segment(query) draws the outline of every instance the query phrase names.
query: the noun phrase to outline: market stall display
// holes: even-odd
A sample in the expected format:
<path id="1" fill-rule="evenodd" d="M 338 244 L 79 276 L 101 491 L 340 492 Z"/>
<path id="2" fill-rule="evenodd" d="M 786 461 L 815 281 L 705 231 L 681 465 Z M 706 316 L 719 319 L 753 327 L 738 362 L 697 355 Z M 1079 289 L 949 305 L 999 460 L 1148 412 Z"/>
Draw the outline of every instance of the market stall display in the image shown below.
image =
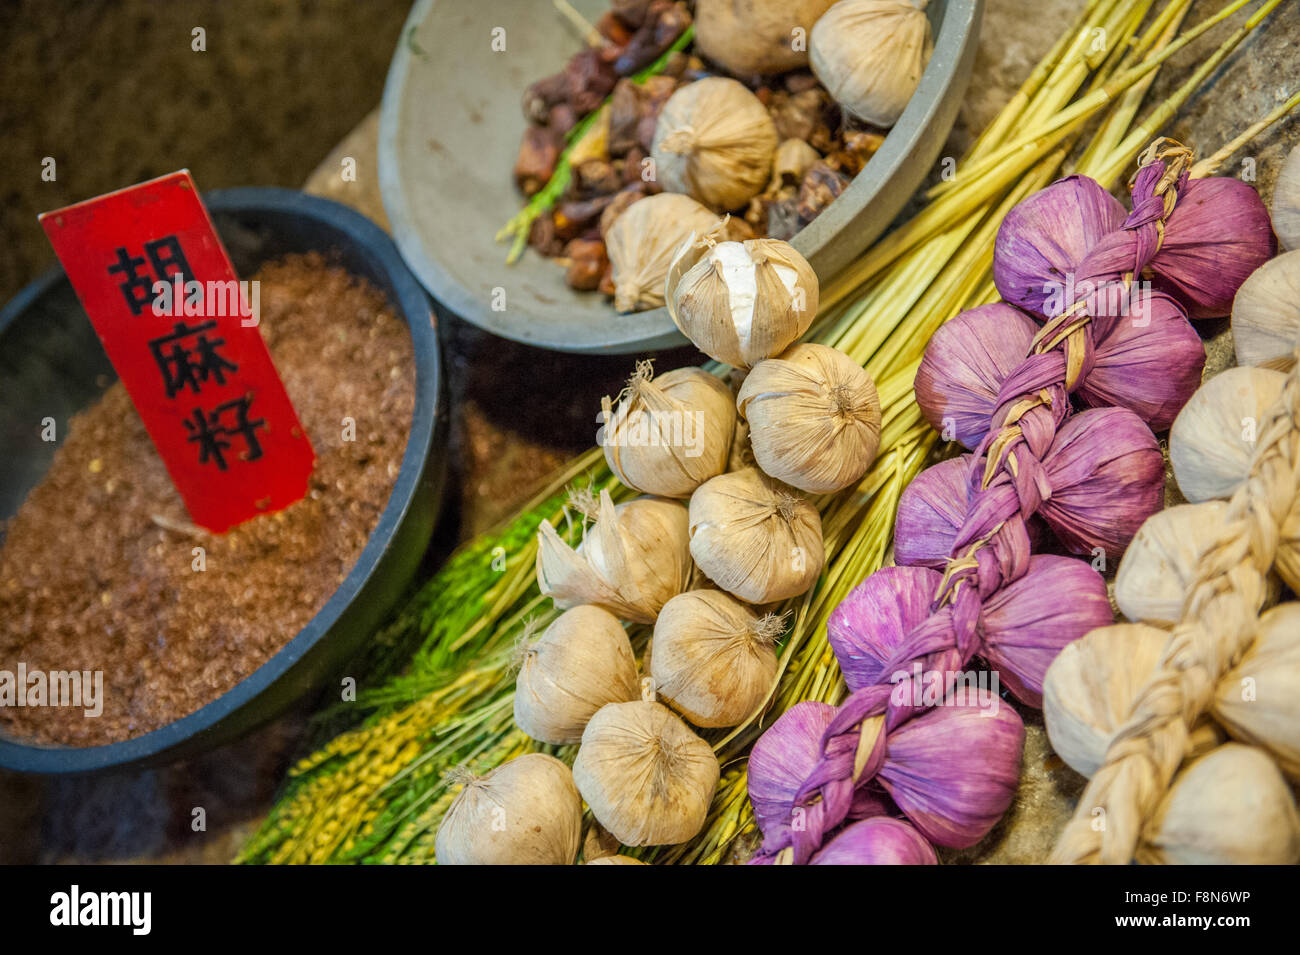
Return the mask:
<path id="1" fill-rule="evenodd" d="M 894 700 L 893 669 L 962 670 L 976 652 L 989 656 L 1023 705 L 1039 705 L 1045 670 L 1064 644 L 1112 618 L 1095 548 L 1113 564 L 1143 520 L 1161 505 L 1162 466 L 1153 428 L 1167 428 L 1194 388 L 1203 356 L 1189 315 L 1222 314 L 1241 280 L 1272 252 L 1258 197 L 1232 180 L 1194 178 L 1191 153 L 1155 134 L 1277 4 L 1262 3 L 1165 102 L 1133 121 L 1153 73 L 1170 57 L 1247 4 L 1231 4 L 1184 30 L 1187 3 L 1172 2 L 1146 21 L 1147 5 L 1105 5 L 1103 55 L 1083 57 L 1092 30 L 1071 29 L 961 165 L 962 175 L 934 185 L 926 209 L 884 239 L 834 283 L 817 283 L 818 315 L 805 324 L 794 303 L 800 272 L 792 263 L 761 297 L 753 245 L 720 234 L 684 247 L 679 279 L 671 266 L 664 296 L 707 354 L 733 362 L 737 387 L 800 336 L 842 353 L 867 375 L 880 406 L 876 456 L 843 494 L 808 499 L 746 461 L 745 434 L 756 450 L 755 421 L 746 417 L 724 471 L 689 489 L 686 562 L 677 536 L 657 554 L 669 573 L 650 573 L 651 554 L 632 551 L 610 519 L 619 503 L 681 507 L 640 497 L 599 465 L 606 448 L 582 457 L 513 523 L 464 549 L 412 608 L 410 628 L 431 617 L 416 664 L 368 697 L 374 714 L 300 764 L 278 809 L 244 853 L 247 861 L 432 861 L 432 839 L 455 788 L 441 773 L 463 761 L 490 766 L 533 748 L 504 705 L 515 692 L 505 653 L 531 618 L 551 620 L 547 562 L 572 552 L 598 602 L 629 620 L 632 648 L 654 681 L 655 640 L 645 626 L 697 590 L 689 564 L 741 603 L 773 600 L 791 616 L 767 699 L 737 726 L 713 728 L 693 697 L 709 682 L 704 672 L 690 673 L 669 699 L 701 721 L 693 730 L 646 686 L 642 700 L 607 704 L 596 713 L 635 707 L 616 727 L 626 739 L 657 740 L 658 752 L 714 753 L 722 766 L 712 804 L 699 818 L 693 786 L 658 767 L 665 782 L 686 785 L 690 812 L 664 826 L 657 805 L 633 803 L 635 788 L 604 776 L 590 783 L 593 818 L 652 862 L 715 862 L 747 857 L 757 828 L 767 837 L 759 862 L 812 862 L 820 858 L 929 861 L 934 849 L 973 845 L 989 832 L 1013 798 L 1020 773 L 1022 726 L 1016 706 L 927 700 L 929 688 L 905 675 L 907 693 Z M 1129 315 L 1095 292 L 1101 287 L 1132 288 L 1149 265 L 1160 278 Z M 940 464 L 914 483 L 939 434 L 979 455 Z M 509 556 L 505 579 L 475 581 L 475 563 L 501 545 Z M 1089 210 L 1078 235 L 1050 224 L 1061 207 Z M 1131 212 L 1107 195 L 1136 164 Z M 1159 357 L 1128 331 L 1132 318 L 1159 332 Z M 1045 553 L 1039 511 L 1059 544 L 1091 560 Z M 1054 289 L 1052 268 L 1095 282 L 1093 289 Z M 582 758 L 590 733 L 603 750 L 609 728 L 602 722 L 561 758 Z M 1061 263 L 1041 253 L 1059 233 L 1072 240 Z M 655 582 L 653 595 L 628 584 L 627 566 Z M 449 718 L 466 730 L 447 740 L 429 735 Z M 885 569 L 898 510 L 898 567 Z M 1252 127 L 1256 133 L 1296 105 L 1293 99 Z M 1147 372 L 1157 360 L 1178 372 L 1162 382 Z M 697 277 L 701 295 L 685 279 L 705 259 L 713 266 Z M 1197 194 L 1196 214 L 1178 216 L 1180 200 Z M 1071 153 L 1076 176 L 1052 184 Z M 810 560 L 787 563 L 774 539 Z M 757 636 L 737 614 L 733 636 Z M 856 409 L 821 393 L 834 412 Z M 792 473 L 811 471 L 801 450 Z M 1072 595 L 1055 601 L 1045 580 Z M 594 526 L 581 519 L 601 500 Z"/>

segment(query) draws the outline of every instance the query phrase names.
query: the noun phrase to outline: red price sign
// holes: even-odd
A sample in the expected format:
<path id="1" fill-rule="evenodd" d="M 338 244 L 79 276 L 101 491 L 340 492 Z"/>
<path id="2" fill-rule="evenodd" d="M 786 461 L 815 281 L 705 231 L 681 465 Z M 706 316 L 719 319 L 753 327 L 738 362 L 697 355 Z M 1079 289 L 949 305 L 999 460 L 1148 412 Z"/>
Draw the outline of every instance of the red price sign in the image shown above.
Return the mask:
<path id="1" fill-rule="evenodd" d="M 75 290 L 196 524 L 218 533 L 251 518 L 286 507 L 305 495 L 315 455 L 257 327 L 259 294 L 239 281 L 186 170 L 42 215 L 40 220 Z"/>

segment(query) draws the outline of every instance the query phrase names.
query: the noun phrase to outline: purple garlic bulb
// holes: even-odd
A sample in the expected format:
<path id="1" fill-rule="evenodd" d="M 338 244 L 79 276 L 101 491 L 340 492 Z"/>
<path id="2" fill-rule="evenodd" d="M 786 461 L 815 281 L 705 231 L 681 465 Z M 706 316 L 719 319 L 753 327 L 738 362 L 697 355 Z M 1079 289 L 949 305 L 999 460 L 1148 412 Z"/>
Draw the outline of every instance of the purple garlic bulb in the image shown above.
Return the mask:
<path id="1" fill-rule="evenodd" d="M 1024 703 L 1041 709 L 1043 680 L 1048 667 L 1066 645 L 1086 635 L 1092 629 L 1113 623 L 1113 615 L 1104 578 L 1084 560 L 1062 556 L 1037 555 L 1030 557 L 1028 571 L 984 600 L 980 618 L 981 654 L 998 673 L 1000 682 Z"/>
<path id="2" fill-rule="evenodd" d="M 901 565 L 920 566 L 942 569 L 946 564 L 960 529 L 967 518 L 969 497 L 975 491 L 970 470 L 972 455 L 964 455 L 935 464 L 919 474 L 903 492 L 900 499 L 895 528 L 895 561 Z"/>
<path id="3" fill-rule="evenodd" d="M 1037 323 L 1018 309 L 1001 302 L 968 310 L 940 327 L 931 339 L 917 373 L 914 386 L 918 403 L 928 422 L 947 439 L 955 439 L 969 449 L 975 449 L 989 430 L 1003 381 L 1025 360 L 1037 329 Z"/>
<path id="4" fill-rule="evenodd" d="M 1018 785 L 1024 734 L 1022 719 L 1011 706 L 996 697 L 982 705 L 968 701 L 963 705 L 940 704 L 889 732 L 885 760 L 877 778 L 906 816 L 931 843 L 961 849 L 972 845 L 989 832 L 1010 805 Z"/>
<path id="5" fill-rule="evenodd" d="M 1166 430 L 1200 384 L 1205 358 L 1204 345 L 1175 299 L 1159 292 L 1134 292 L 1096 302 L 1098 317 L 1093 321 L 1095 346 L 1093 364 L 1076 393 L 1091 407 L 1125 407 L 1135 412 L 1154 431 Z"/>
<path id="6" fill-rule="evenodd" d="M 1252 187 L 1234 177 L 1189 179 L 1166 223 L 1164 239 L 1150 264 L 1159 286 L 1173 293 L 1187 308 L 1189 316 L 1196 319 L 1229 315 L 1235 294 L 1249 275 L 1275 254 L 1277 248 L 1266 206 Z"/>
<path id="7" fill-rule="evenodd" d="M 834 706 L 816 701 L 803 701 L 790 708 L 762 735 L 752 748 L 748 764 L 748 789 L 758 827 L 770 841 L 790 824 L 796 795 L 816 766 L 822 752 L 822 737 L 837 712 Z M 890 809 L 888 801 L 881 793 L 864 788 L 854 794 L 849 817 L 860 818 L 882 814 Z"/>
<path id="8" fill-rule="evenodd" d="M 812 865 L 937 865 L 938 861 L 932 845 L 913 827 L 902 820 L 881 816 L 862 820 L 849 825 L 839 832 L 818 852 L 808 862 Z"/>
<path id="9" fill-rule="evenodd" d="M 1153 433 L 1134 412 L 1120 407 L 1086 410 L 1066 419 L 1043 462 L 1051 492 L 1038 511 L 1068 550 L 1086 555 L 1100 547 L 1107 561 L 1117 560 L 1143 522 L 1162 507 L 1165 481 L 1163 457 Z"/>
<path id="10" fill-rule="evenodd" d="M 924 567 L 893 567 L 880 568 L 851 591 L 830 615 L 827 625 L 828 638 L 850 691 L 891 681 L 891 673 L 885 671 L 888 662 L 907 635 L 930 616 L 930 607 L 942 575 Z"/>
<path id="11" fill-rule="evenodd" d="M 1004 217 L 995 242 L 993 272 L 996 286 L 1006 301 L 1038 314 L 1057 315 L 1070 296 L 1063 291 L 1077 280 L 1081 263 L 1102 237 L 1121 226 L 1127 216 L 1124 206 L 1091 178 L 1071 175 L 1056 182 L 1019 203 Z"/>

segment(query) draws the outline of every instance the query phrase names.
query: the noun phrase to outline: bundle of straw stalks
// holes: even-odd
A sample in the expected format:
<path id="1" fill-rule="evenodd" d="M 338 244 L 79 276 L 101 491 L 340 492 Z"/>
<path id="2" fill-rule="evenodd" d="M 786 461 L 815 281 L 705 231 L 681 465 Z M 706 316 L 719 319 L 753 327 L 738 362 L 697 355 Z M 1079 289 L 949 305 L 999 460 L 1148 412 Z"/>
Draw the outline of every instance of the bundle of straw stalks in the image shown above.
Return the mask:
<path id="1" fill-rule="evenodd" d="M 1116 186 L 1148 142 L 1283 0 L 1233 0 L 1190 29 L 1181 30 L 1193 0 L 1091 0 L 947 179 L 925 193 L 928 204 L 823 289 L 821 311 L 806 339 L 837 347 L 864 366 L 879 386 L 883 417 L 881 449 L 874 465 L 856 488 L 820 499 L 828 563 L 811 592 L 786 604 L 793 622 L 780 648 L 780 665 L 767 704 L 739 727 L 707 733 L 724 769 L 704 830 L 688 844 L 637 850 L 643 861 L 706 864 L 727 861 L 755 830 L 746 785 L 746 753 L 765 725 L 798 701 L 840 702 L 846 690 L 826 635 L 826 618 L 852 588 L 887 560 L 901 491 L 941 448 L 917 406 L 911 385 L 925 346 L 938 326 L 968 308 L 998 300 L 991 273 L 994 236 L 1006 212 L 1068 170 L 1092 176 L 1110 189 Z M 434 861 L 434 835 L 453 795 L 444 774 L 462 764 L 479 773 L 523 753 L 541 750 L 571 761 L 575 749 L 535 743 L 513 726 L 511 650 L 525 629 L 544 626 L 558 615 L 535 583 L 536 531 L 542 519 L 549 519 L 571 543 L 580 539 L 583 519 L 567 506 L 565 487 L 582 494 L 608 487 L 617 502 L 634 496 L 612 477 L 598 448 L 571 461 L 515 518 L 464 545 L 377 637 L 371 689 L 341 708 L 350 724 L 296 765 L 268 818 L 239 856 L 243 863 L 425 863 Z M 1234 14 L 1253 5 L 1248 17 L 1164 100 L 1139 115 L 1145 95 L 1161 67 L 1171 56 Z M 1215 155 L 1222 158 L 1297 104 L 1294 97 Z M 648 627 L 631 631 L 635 646 L 644 646 Z"/>

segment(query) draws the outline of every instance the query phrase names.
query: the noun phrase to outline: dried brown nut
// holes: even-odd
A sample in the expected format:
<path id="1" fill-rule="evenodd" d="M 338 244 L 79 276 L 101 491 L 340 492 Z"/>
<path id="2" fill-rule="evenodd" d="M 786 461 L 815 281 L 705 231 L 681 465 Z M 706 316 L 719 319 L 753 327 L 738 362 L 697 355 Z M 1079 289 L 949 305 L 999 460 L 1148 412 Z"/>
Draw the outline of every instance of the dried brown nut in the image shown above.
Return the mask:
<path id="1" fill-rule="evenodd" d="M 884 142 L 884 136 L 871 131 L 861 130 L 850 130 L 844 133 L 844 149 L 836 155 L 841 156 L 840 169 L 852 176 L 857 175 Z"/>
<path id="2" fill-rule="evenodd" d="M 561 203 L 554 212 L 556 233 L 560 238 L 567 239 L 578 237 L 587 227 L 596 227 L 600 215 L 613 199 L 613 195 L 605 195 L 586 200 L 576 200 Z"/>
<path id="3" fill-rule="evenodd" d="M 679 50 L 672 53 L 665 62 L 663 73 L 668 76 L 679 78 L 690 68 L 692 58 L 684 52 Z"/>
<path id="4" fill-rule="evenodd" d="M 518 187 L 526 196 L 532 196 L 548 182 L 555 170 L 563 145 L 563 138 L 550 128 L 541 126 L 530 126 L 525 129 L 514 169 L 515 180 Z"/>
<path id="5" fill-rule="evenodd" d="M 527 87 L 522 99 L 522 105 L 524 116 L 532 122 L 542 124 L 546 122 L 552 107 L 565 100 L 568 90 L 568 79 L 563 71 L 539 80 Z"/>
<path id="6" fill-rule="evenodd" d="M 611 0 L 610 6 L 612 14 L 630 27 L 635 29 L 643 23 L 653 0 Z"/>
<path id="7" fill-rule="evenodd" d="M 810 221 L 843 192 L 851 180 L 823 160 L 815 163 L 810 166 L 801 185 L 796 205 L 799 216 L 805 222 Z"/>
<path id="8" fill-rule="evenodd" d="M 576 170 L 576 176 L 579 189 L 585 196 L 611 195 L 619 190 L 622 185 L 620 174 L 609 161 L 598 159 L 591 159 L 583 162 Z"/>
<path id="9" fill-rule="evenodd" d="M 796 138 L 811 142 L 816 130 L 825 123 L 825 115 L 829 101 L 824 91 L 818 87 L 791 94 L 782 90 L 774 91 L 769 109 L 780 139 Z"/>
<path id="10" fill-rule="evenodd" d="M 560 136 L 566 136 L 577 123 L 577 115 L 568 103 L 559 103 L 551 108 L 546 125 Z"/>
<path id="11" fill-rule="evenodd" d="M 652 0 L 644 20 L 613 65 L 615 72 L 622 76 L 631 75 L 651 63 L 670 46 L 691 23 L 691 16 L 683 4 L 674 3 L 669 0 Z"/>
<path id="12" fill-rule="evenodd" d="M 610 43 L 616 46 L 625 46 L 633 36 L 634 29 L 618 17 L 612 9 L 607 11 L 595 22 L 595 30 Z"/>
<path id="13" fill-rule="evenodd" d="M 559 254 L 563 247 L 564 242 L 557 237 L 553 215 L 549 212 L 537 217 L 530 227 L 528 243 L 541 254 L 548 257 L 552 257 Z"/>
<path id="14" fill-rule="evenodd" d="M 637 128 L 641 117 L 642 105 L 639 87 L 629 79 L 623 78 L 618 81 L 611 96 L 608 147 L 611 156 L 623 156 L 637 144 Z"/>
<path id="15" fill-rule="evenodd" d="M 597 289 L 609 263 L 604 242 L 598 239 L 579 238 L 571 241 L 564 247 L 563 258 L 567 260 L 566 282 L 570 287 L 580 290 L 593 290 Z"/>
<path id="16" fill-rule="evenodd" d="M 585 115 L 597 109 L 612 90 L 617 78 L 612 65 L 599 50 L 587 48 L 574 55 L 569 61 L 564 71 L 567 83 L 566 99 L 579 115 Z"/>
<path id="17" fill-rule="evenodd" d="M 826 124 L 820 124 L 813 132 L 808 140 L 809 144 L 823 154 L 830 152 L 837 147 L 836 137 L 830 126 Z"/>
<path id="18" fill-rule="evenodd" d="M 599 282 L 598 289 L 602 294 L 612 297 L 615 292 L 615 286 L 613 280 L 613 271 L 611 263 L 607 263 L 604 271 Z"/>

